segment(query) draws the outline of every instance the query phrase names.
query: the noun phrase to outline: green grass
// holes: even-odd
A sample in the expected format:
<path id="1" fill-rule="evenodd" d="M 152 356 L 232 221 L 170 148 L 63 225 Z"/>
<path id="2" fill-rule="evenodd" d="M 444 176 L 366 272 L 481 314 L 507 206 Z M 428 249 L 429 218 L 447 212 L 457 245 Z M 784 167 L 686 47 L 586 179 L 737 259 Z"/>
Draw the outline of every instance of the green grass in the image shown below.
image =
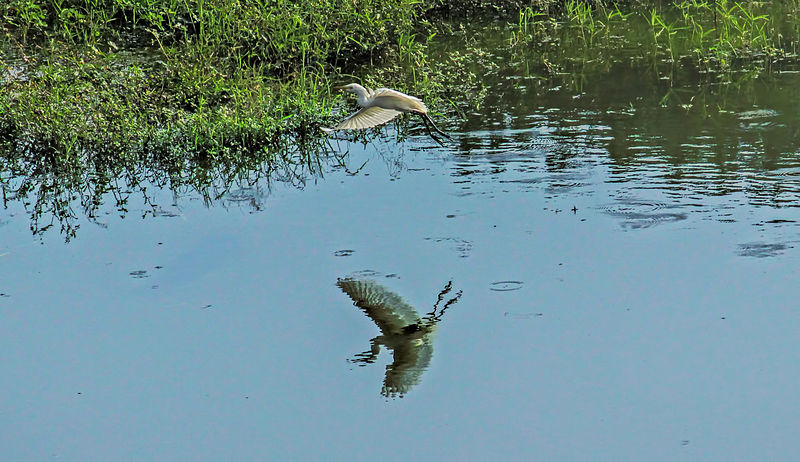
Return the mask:
<path id="1" fill-rule="evenodd" d="M 432 5 L 415 0 L 9 0 L 0 4 L 0 151 L 0 187 L 4 195 L 24 202 L 31 214 L 34 233 L 60 223 L 66 236 L 74 233 L 75 203 L 89 217 L 110 193 L 123 211 L 127 198 L 118 196 L 118 191 L 142 189 L 145 182 L 175 189 L 190 188 L 211 199 L 217 195 L 208 190 L 220 190 L 257 172 L 281 172 L 281 179 L 319 172 L 321 160 L 332 153 L 320 128 L 341 117 L 344 96 L 330 92 L 333 85 L 352 81 L 389 86 L 423 96 L 432 108 L 456 111 L 450 100 L 464 87 L 475 82 L 458 53 L 431 65 L 425 50 L 438 31 L 424 17 Z M 130 188 L 113 187 L 114 180 L 124 177 Z"/>
<path id="2" fill-rule="evenodd" d="M 551 18 L 533 14 L 521 15 L 518 25 L 511 35 L 509 42 L 523 46 L 539 41 L 543 35 L 553 34 L 554 28 L 574 29 L 586 47 L 597 43 L 600 49 L 611 39 L 624 36 L 627 43 L 640 42 L 643 46 L 650 45 L 651 59 L 658 60 L 666 56 L 673 60 L 690 56 L 698 63 L 712 69 L 728 68 L 733 61 L 779 59 L 797 54 L 798 31 L 796 19 L 800 13 L 800 3 L 794 0 L 785 2 L 771 2 L 716 0 L 685 0 L 670 2 L 636 2 L 618 3 L 581 0 L 567 0 L 556 24 Z M 648 28 L 650 37 L 647 43 L 637 36 L 643 25 Z"/>
<path id="3" fill-rule="evenodd" d="M 320 128 L 335 121 L 353 104 L 331 90 L 333 85 L 356 81 L 371 86 L 389 86 L 423 97 L 432 110 L 456 119 L 483 101 L 482 76 L 493 66 L 492 51 L 477 48 L 465 32 L 477 11 L 485 22 L 512 21 L 511 36 L 504 46 L 536 53 L 541 65 L 533 69 L 546 77 L 576 62 L 586 65 L 612 59 L 618 45 L 638 42 L 656 66 L 689 58 L 707 68 L 729 68 L 736 60 L 767 62 L 793 53 L 798 33 L 797 0 L 770 4 L 724 0 L 685 0 L 679 3 L 622 2 L 618 4 L 581 0 L 356 0 L 6 0 L 0 6 L 0 186 L 4 196 L 29 203 L 35 231 L 52 226 L 36 217 L 60 216 L 54 223 L 70 223 L 76 201 L 88 217 L 110 193 L 123 209 L 126 201 L 112 183 L 122 177 L 129 186 L 150 183 L 175 189 L 192 188 L 211 200 L 233 183 L 252 180 L 253 172 L 273 172 L 276 165 L 294 174 L 318 172 L 321 159 L 332 153 Z M 464 43 L 452 50 L 440 37 L 456 37 Z M 398 122 L 403 137 L 406 121 Z"/>

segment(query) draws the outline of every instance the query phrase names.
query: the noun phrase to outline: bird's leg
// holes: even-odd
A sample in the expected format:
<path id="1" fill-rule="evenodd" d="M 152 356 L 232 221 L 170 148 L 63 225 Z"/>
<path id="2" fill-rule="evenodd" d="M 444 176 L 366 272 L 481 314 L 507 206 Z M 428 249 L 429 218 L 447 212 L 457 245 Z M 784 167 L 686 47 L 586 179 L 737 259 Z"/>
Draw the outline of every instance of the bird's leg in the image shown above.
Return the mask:
<path id="1" fill-rule="evenodd" d="M 443 142 L 435 135 L 432 132 L 425 117 L 423 115 L 422 119 L 424 123 L 427 132 L 430 137 L 437 142 L 440 146 L 444 146 Z"/>
<path id="2" fill-rule="evenodd" d="M 440 139 L 435 136 L 431 130 L 431 126 L 439 133 L 446 137 L 446 138 L 450 139 L 450 137 L 435 126 L 432 121 L 426 113 L 416 112 L 422 119 L 425 125 L 428 135 L 443 147 L 444 145 Z"/>
<path id="3" fill-rule="evenodd" d="M 430 117 L 425 113 L 421 113 L 422 118 L 426 123 L 426 127 L 428 123 L 429 123 L 432 128 L 439 134 L 443 136 L 448 139 L 452 138 L 447 134 L 438 128 Z"/>
<path id="4" fill-rule="evenodd" d="M 454 297 L 447 302 L 445 304 L 439 314 L 440 318 L 443 315 L 447 308 L 454 304 L 459 300 L 462 295 L 462 291 L 460 290 L 459 290 Z"/>
<path id="5" fill-rule="evenodd" d="M 449 281 L 439 294 L 436 302 L 434 305 L 433 309 L 430 313 L 426 314 L 425 318 L 434 322 L 439 322 L 443 316 L 447 308 L 458 301 L 462 295 L 462 291 L 458 291 L 455 296 L 445 303 L 441 310 L 437 312 L 440 304 L 444 299 L 444 297 L 452 290 L 452 281 Z"/>

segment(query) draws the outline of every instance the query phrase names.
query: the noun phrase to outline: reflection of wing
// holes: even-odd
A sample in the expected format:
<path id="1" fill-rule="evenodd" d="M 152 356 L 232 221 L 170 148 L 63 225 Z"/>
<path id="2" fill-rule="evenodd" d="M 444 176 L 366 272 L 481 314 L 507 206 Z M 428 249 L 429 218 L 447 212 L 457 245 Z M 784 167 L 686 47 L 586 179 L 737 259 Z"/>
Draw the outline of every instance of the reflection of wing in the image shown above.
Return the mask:
<path id="1" fill-rule="evenodd" d="M 412 387 L 418 384 L 423 373 L 429 366 L 433 353 L 432 339 L 429 334 L 419 340 L 407 340 L 394 348 L 394 363 L 387 367 L 382 394 L 388 397 L 401 396 L 410 391 Z"/>
<path id="2" fill-rule="evenodd" d="M 349 129 L 363 129 L 377 126 L 388 122 L 398 116 L 401 112 L 391 109 L 386 109 L 376 106 L 372 106 L 360 110 L 350 116 L 334 127 L 334 130 Z"/>
<path id="3" fill-rule="evenodd" d="M 362 309 L 375 323 L 384 335 L 403 335 L 405 327 L 420 322 L 420 318 L 416 311 L 399 296 L 373 281 L 365 280 L 356 280 L 347 278 L 338 280 L 337 285 L 353 300 L 355 305 Z"/>

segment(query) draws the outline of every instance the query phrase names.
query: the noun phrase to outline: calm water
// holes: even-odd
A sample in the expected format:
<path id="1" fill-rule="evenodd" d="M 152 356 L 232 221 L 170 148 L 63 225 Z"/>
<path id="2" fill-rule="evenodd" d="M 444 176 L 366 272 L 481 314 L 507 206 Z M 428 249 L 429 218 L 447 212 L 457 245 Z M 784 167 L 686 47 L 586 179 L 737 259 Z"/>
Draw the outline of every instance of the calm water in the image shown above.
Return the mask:
<path id="1" fill-rule="evenodd" d="M 623 56 L 619 62 L 535 79 L 517 60 L 484 75 L 492 97 L 464 122 L 445 123 L 455 140 L 441 149 L 417 125 L 408 141 L 398 142 L 393 126 L 366 146 L 333 139 L 332 148 L 346 154 L 346 167 L 331 167 L 300 189 L 278 182 L 233 190 L 209 205 L 195 193 L 147 190 L 157 212 L 133 195 L 122 219 L 110 205 L 92 221 L 77 212 L 80 229 L 68 244 L 56 226 L 42 236 L 31 236 L 29 215 L 11 194 L 0 217 L 0 356 L 4 378 L 0 387 L 0 450 L 5 460 L 521 460 L 790 460 L 798 451 L 800 359 L 795 350 L 800 323 L 798 273 L 800 162 L 798 155 L 800 76 L 790 67 L 724 84 L 704 82 L 691 68 L 668 77 Z M 682 99 L 662 106 L 668 92 Z"/>

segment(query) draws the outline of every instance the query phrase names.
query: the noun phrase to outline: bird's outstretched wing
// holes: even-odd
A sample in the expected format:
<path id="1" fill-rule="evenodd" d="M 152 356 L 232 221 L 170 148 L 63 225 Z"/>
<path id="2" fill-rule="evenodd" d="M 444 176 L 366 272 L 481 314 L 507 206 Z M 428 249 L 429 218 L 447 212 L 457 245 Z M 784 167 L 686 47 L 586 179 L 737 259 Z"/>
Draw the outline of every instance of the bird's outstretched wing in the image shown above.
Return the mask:
<path id="1" fill-rule="evenodd" d="M 413 112 L 426 113 L 427 109 L 425 105 L 419 98 L 412 96 L 387 88 L 380 88 L 374 91 L 372 99 L 372 105 L 388 109 L 392 109 L 404 112 Z"/>
<path id="2" fill-rule="evenodd" d="M 381 394 L 387 397 L 403 396 L 418 384 L 424 371 L 429 367 L 433 353 L 431 332 L 422 338 L 416 341 L 409 340 L 401 344 L 395 346 L 392 364 L 387 367 Z"/>
<path id="3" fill-rule="evenodd" d="M 337 286 L 343 290 L 354 302 L 355 306 L 361 308 L 375 323 L 384 335 L 398 335 L 404 333 L 403 329 L 409 325 L 419 323 L 420 319 L 418 313 L 399 296 L 373 281 L 346 278 L 337 280 Z"/>
<path id="4" fill-rule="evenodd" d="M 375 106 L 371 106 L 360 110 L 350 116 L 334 127 L 333 130 L 354 129 L 364 129 L 374 127 L 388 122 L 402 113 L 392 109 L 387 109 Z"/>

